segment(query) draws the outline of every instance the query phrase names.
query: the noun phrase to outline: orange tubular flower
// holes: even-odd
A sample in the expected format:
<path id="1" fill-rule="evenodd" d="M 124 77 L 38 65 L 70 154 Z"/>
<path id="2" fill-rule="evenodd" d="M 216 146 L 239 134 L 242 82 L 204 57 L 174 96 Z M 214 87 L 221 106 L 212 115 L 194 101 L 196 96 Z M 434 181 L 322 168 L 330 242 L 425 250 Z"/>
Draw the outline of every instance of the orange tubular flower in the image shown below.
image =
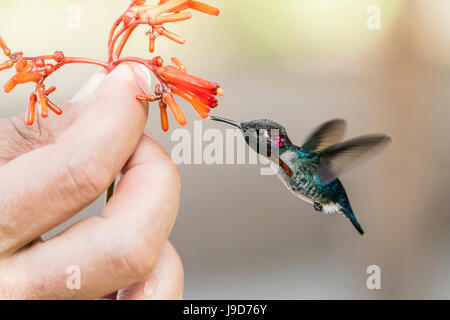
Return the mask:
<path id="1" fill-rule="evenodd" d="M 187 41 L 180 36 L 167 30 L 163 27 L 157 27 L 156 29 L 157 33 L 179 44 L 183 44 Z"/>
<path id="2" fill-rule="evenodd" d="M 178 58 L 174 57 L 171 58 L 172 63 L 176 65 L 181 71 L 186 71 L 186 68 L 185 67 Z"/>
<path id="3" fill-rule="evenodd" d="M 48 106 L 55 114 L 60 115 L 63 113 L 61 109 L 51 101 L 47 98 L 45 98 L 45 100 Z"/>
<path id="4" fill-rule="evenodd" d="M 0 71 L 11 68 L 14 66 L 14 61 L 10 60 L 2 63 L 0 63 Z"/>
<path id="5" fill-rule="evenodd" d="M 159 57 L 154 57 L 151 62 L 153 66 L 157 67 L 156 75 L 167 85 L 167 89 L 163 89 L 158 85 L 155 91 L 155 96 L 138 95 L 136 98 L 141 101 L 154 101 L 160 98 L 161 120 L 162 127 L 164 131 L 168 131 L 167 105 L 169 106 L 177 122 L 183 126 L 187 123 L 185 116 L 173 97 L 174 94 L 180 97 L 192 105 L 198 115 L 202 118 L 207 118 L 211 109 L 217 106 L 218 102 L 214 95 L 222 96 L 224 92 L 217 83 L 205 80 L 194 75 L 186 72 L 185 66 L 176 58 L 170 59 L 178 67 L 170 66 L 162 66 L 164 61 Z"/>
<path id="6" fill-rule="evenodd" d="M 9 57 L 11 55 L 11 51 L 10 50 L 7 46 L 6 44 L 1 37 L 0 35 L 0 47 L 5 55 Z"/>
<path id="7" fill-rule="evenodd" d="M 38 84 L 36 87 L 35 94 L 37 96 L 39 103 L 40 114 L 42 118 L 46 118 L 48 115 L 48 106 L 47 101 L 45 95 L 45 89 L 43 85 L 42 84 Z"/>
<path id="8" fill-rule="evenodd" d="M 36 103 L 39 103 L 40 114 L 42 118 L 46 118 L 48 115 L 48 109 L 52 110 L 55 114 L 61 115 L 62 111 L 59 107 L 49 100 L 47 96 L 52 93 L 57 89 L 53 86 L 46 90 L 44 84 L 37 84 L 34 93 L 32 93 L 29 99 L 29 104 L 27 109 L 26 122 L 27 125 L 33 125 L 35 118 L 35 111 Z"/>
<path id="9" fill-rule="evenodd" d="M 180 11 L 185 10 L 190 8 L 207 14 L 212 15 L 218 16 L 220 14 L 220 10 L 216 8 L 201 2 L 195 1 L 185 1 L 187 2 L 172 10 L 175 11 Z M 162 4 L 167 2 L 171 0 L 161 0 L 159 4 Z"/>
<path id="10" fill-rule="evenodd" d="M 161 113 L 161 120 L 162 130 L 166 132 L 168 131 L 169 127 L 167 111 L 167 104 L 165 103 L 161 100 L 159 104 Z"/>
<path id="11" fill-rule="evenodd" d="M 54 86 L 52 86 L 45 91 L 45 95 L 47 96 L 56 91 L 56 87 Z"/>
<path id="12" fill-rule="evenodd" d="M 150 5 L 146 4 L 146 1 L 133 1 L 132 4 L 122 16 L 122 20 L 124 27 L 130 26 L 136 24 L 147 24 L 152 26 L 152 31 L 149 33 L 155 36 L 150 38 L 149 52 L 154 52 L 154 44 L 157 34 L 161 35 L 180 44 L 184 44 L 185 40 L 181 37 L 173 33 L 162 27 L 163 24 L 188 20 L 192 18 L 192 14 L 189 12 L 183 12 L 184 10 L 191 9 L 211 15 L 220 15 L 220 10 L 201 2 L 186 0 L 160 0 L 158 5 Z M 114 36 L 110 36 L 110 41 L 113 41 Z M 118 27 L 117 21 L 114 28 Z"/>
<path id="13" fill-rule="evenodd" d="M 220 87 L 217 83 L 214 83 L 200 78 L 192 74 L 184 72 L 172 66 L 165 66 L 158 69 L 158 74 L 166 81 L 164 82 L 170 83 L 176 86 L 184 87 L 190 91 L 196 91 L 208 93 L 215 95 Z"/>
<path id="14" fill-rule="evenodd" d="M 149 37 L 149 52 L 152 53 L 155 51 L 155 47 L 156 35 L 152 34 L 150 34 Z"/>
<path id="15" fill-rule="evenodd" d="M 196 1 L 189 1 L 188 6 L 189 4 L 189 8 L 202 12 L 207 14 L 212 15 L 218 16 L 220 14 L 220 10 L 207 4 Z"/>
<path id="16" fill-rule="evenodd" d="M 27 110 L 26 119 L 26 123 L 27 125 L 31 125 L 34 123 L 35 115 L 35 107 L 37 100 L 36 96 L 33 92 L 30 97 L 29 100 L 29 104 Z"/>
<path id="17" fill-rule="evenodd" d="M 37 104 L 39 108 L 39 115 L 43 118 L 48 117 L 49 109 L 59 115 L 63 111 L 47 97 L 55 91 L 55 87 L 45 88 L 44 81 L 57 70 L 67 64 L 74 63 L 81 63 L 97 65 L 103 68 L 109 73 L 120 64 L 126 62 L 139 63 L 150 70 L 159 82 L 154 88 L 154 93 L 149 95 L 138 95 L 135 99 L 145 102 L 159 102 L 161 114 L 161 124 L 164 131 L 169 129 L 167 109 L 169 107 L 177 122 L 183 126 L 187 123 L 185 115 L 175 100 L 174 95 L 178 96 L 190 103 L 201 118 L 207 118 L 211 109 L 217 106 L 218 102 L 215 96 L 222 96 L 224 92 L 217 83 L 205 80 L 187 72 L 185 66 L 176 58 L 171 59 L 175 66 L 164 66 L 164 61 L 159 55 L 149 59 L 145 59 L 134 57 L 121 58 L 124 47 L 134 31 L 141 25 L 146 25 L 149 29 L 146 34 L 149 42 L 149 52 L 154 53 L 157 37 L 162 36 L 182 45 L 186 41 L 180 36 L 167 30 L 166 25 L 172 23 L 190 20 L 193 16 L 191 12 L 185 11 L 190 9 L 211 15 L 219 15 L 219 9 L 198 1 L 188 0 L 132 0 L 128 7 L 115 21 L 109 33 L 108 42 L 108 59 L 104 61 L 89 58 L 67 57 L 61 51 L 57 51 L 52 54 L 34 57 L 27 57 L 21 52 L 12 52 L 0 36 L 0 48 L 9 60 L 0 63 L 0 71 L 15 67 L 16 73 L 4 84 L 4 91 L 9 93 L 19 84 L 34 82 L 36 86 L 29 99 L 26 118 L 26 124 L 31 125 L 35 122 Z"/>
<path id="18" fill-rule="evenodd" d="M 161 25 L 165 23 L 171 23 L 175 22 L 188 20 L 192 18 L 192 14 L 189 12 L 185 12 L 181 13 L 176 13 L 168 15 L 158 16 L 156 17 L 151 19 L 150 21 L 152 25 Z"/>
<path id="19" fill-rule="evenodd" d="M 4 90 L 7 94 L 11 91 L 19 84 L 30 82 L 37 82 L 41 80 L 43 76 L 39 73 L 33 72 L 31 73 L 18 73 L 9 80 L 4 86 Z"/>
<path id="20" fill-rule="evenodd" d="M 176 120 L 181 126 L 185 126 L 187 123 L 186 119 L 184 114 L 175 101 L 173 96 L 170 92 L 165 92 L 163 95 L 163 101 L 167 104 L 168 104 Z"/>
<path id="21" fill-rule="evenodd" d="M 204 119 L 208 117 L 209 116 L 210 108 L 191 93 L 182 89 L 173 86 L 171 89 L 172 92 L 185 100 L 192 105 L 200 117 Z"/>
<path id="22" fill-rule="evenodd" d="M 23 58 L 18 58 L 15 64 L 15 68 L 17 72 L 4 86 L 4 90 L 7 94 L 14 89 L 17 85 L 30 82 L 37 82 L 41 81 L 47 71 L 48 66 L 44 66 L 44 68 L 36 68 L 35 64 L 32 62 Z M 11 63 L 7 64 L 10 65 Z"/>
<path id="23" fill-rule="evenodd" d="M 217 107 L 217 99 L 213 96 L 218 95 L 222 95 L 223 91 L 217 83 L 211 82 L 200 78 L 192 74 L 183 71 L 172 66 L 165 66 L 158 69 L 158 73 L 164 81 L 174 86 L 174 87 L 182 89 L 195 96 L 201 100 L 205 104 L 211 108 Z"/>

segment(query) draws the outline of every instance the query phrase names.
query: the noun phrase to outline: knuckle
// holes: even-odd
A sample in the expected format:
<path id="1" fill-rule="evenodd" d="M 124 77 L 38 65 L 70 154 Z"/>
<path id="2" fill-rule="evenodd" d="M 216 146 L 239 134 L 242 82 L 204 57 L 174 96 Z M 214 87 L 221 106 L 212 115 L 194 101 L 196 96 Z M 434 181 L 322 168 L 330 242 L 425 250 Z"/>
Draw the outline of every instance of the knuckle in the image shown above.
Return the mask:
<path id="1" fill-rule="evenodd" d="M 181 183 L 180 182 L 180 176 L 178 168 L 169 155 L 161 146 L 157 145 L 146 151 L 149 153 L 144 157 L 146 160 L 146 162 L 151 163 L 151 168 L 157 171 L 158 177 L 164 181 L 169 182 L 164 185 L 170 185 L 179 188 Z M 144 138 L 149 144 L 153 144 L 156 142 L 154 140 L 148 133 L 144 132 Z"/>
<path id="2" fill-rule="evenodd" d="M 156 252 L 158 252 L 157 248 L 153 248 L 147 243 L 142 242 L 138 244 L 128 245 L 117 255 L 116 253 L 112 263 L 115 271 L 116 269 L 121 273 L 126 275 L 134 279 L 141 279 L 151 273 L 155 265 L 156 261 Z"/>
<path id="3" fill-rule="evenodd" d="M 51 140 L 51 135 L 49 130 L 40 125 L 38 119 L 34 124 L 30 126 L 25 124 L 25 120 L 23 116 L 17 116 L 7 119 L 2 119 L 0 127 L 2 132 L 0 134 L 4 137 L 4 141 L 10 142 L 14 146 L 17 151 L 29 151 L 46 144 Z"/>
<path id="4" fill-rule="evenodd" d="M 162 173 L 165 178 L 169 181 L 173 182 L 176 186 L 180 186 L 180 176 L 178 168 L 171 159 L 168 160 L 162 168 L 163 168 Z"/>
<path id="5" fill-rule="evenodd" d="M 177 166 L 175 164 L 170 158 L 169 156 L 166 156 L 160 160 L 155 166 L 158 171 L 158 175 L 161 180 L 162 181 L 166 181 L 165 185 L 174 187 L 179 190 L 181 184 L 179 171 Z"/>
<path id="6" fill-rule="evenodd" d="M 154 166 L 154 170 L 158 170 L 154 177 L 159 187 L 158 193 L 160 196 L 158 202 L 159 207 L 161 207 L 164 213 L 166 224 L 162 230 L 165 232 L 169 233 L 174 223 L 178 213 L 180 200 L 181 186 L 180 175 L 177 166 L 168 157 L 166 160 Z"/>
<path id="7" fill-rule="evenodd" d="M 173 218 L 165 218 L 160 221 L 153 221 L 152 224 L 159 224 L 158 233 L 149 232 L 148 222 L 143 220 L 137 227 L 134 223 L 129 227 L 134 229 L 132 233 L 124 224 L 123 219 L 119 228 L 113 228 L 122 230 L 116 237 L 117 242 L 113 246 L 115 250 L 112 263 L 115 270 L 134 279 L 141 279 L 151 273 L 156 264 L 177 212 L 177 207 L 170 201 L 164 201 L 166 205 L 164 209 L 168 215 L 173 216 Z M 161 189 L 170 189 L 170 197 L 172 197 L 174 187 L 179 189 L 180 181 L 178 169 L 174 163 L 169 158 L 165 159 L 153 159 L 152 165 L 148 170 L 157 170 L 157 180 L 165 182 L 161 185 Z M 168 194 L 167 190 L 161 190 L 163 195 Z M 180 262 L 180 268 L 182 271 L 182 266 Z"/>
<path id="8" fill-rule="evenodd" d="M 45 127 L 41 125 L 38 118 L 33 125 L 28 125 L 25 123 L 25 119 L 23 115 L 19 116 L 15 116 L 9 119 L 10 123 L 14 128 L 19 137 L 36 145 L 42 145 L 48 143 L 51 137 L 49 130 Z"/>
<path id="9" fill-rule="evenodd" d="M 96 197 L 104 191 L 108 186 L 112 179 L 112 175 L 111 170 L 108 166 L 89 154 L 88 153 L 78 152 L 76 155 L 71 157 L 70 161 L 68 161 L 66 170 L 71 189 L 75 190 L 85 198 L 91 199 Z"/>

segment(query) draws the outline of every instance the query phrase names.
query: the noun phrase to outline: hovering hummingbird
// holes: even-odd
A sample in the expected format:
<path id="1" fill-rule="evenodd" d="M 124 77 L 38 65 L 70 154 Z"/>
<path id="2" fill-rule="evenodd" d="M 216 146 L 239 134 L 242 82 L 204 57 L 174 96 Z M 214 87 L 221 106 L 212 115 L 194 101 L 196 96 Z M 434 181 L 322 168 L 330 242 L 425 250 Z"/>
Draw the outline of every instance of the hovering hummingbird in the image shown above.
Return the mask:
<path id="1" fill-rule="evenodd" d="M 278 176 L 289 190 L 296 196 L 313 205 L 316 211 L 327 213 L 339 212 L 349 219 L 358 232 L 363 235 L 363 231 L 355 216 L 344 188 L 338 177 L 359 161 L 376 150 L 388 145 L 391 140 L 388 136 L 380 134 L 367 135 L 339 143 L 344 136 L 346 129 L 346 121 L 339 119 L 331 120 L 321 125 L 307 138 L 305 143 L 300 147 L 291 142 L 284 127 L 275 121 L 268 119 L 260 119 L 244 122 L 239 122 L 211 115 L 210 119 L 227 123 L 239 128 L 243 134 L 247 143 L 257 152 L 270 159 L 276 164 Z M 279 151 L 275 154 L 272 152 L 275 148 Z"/>

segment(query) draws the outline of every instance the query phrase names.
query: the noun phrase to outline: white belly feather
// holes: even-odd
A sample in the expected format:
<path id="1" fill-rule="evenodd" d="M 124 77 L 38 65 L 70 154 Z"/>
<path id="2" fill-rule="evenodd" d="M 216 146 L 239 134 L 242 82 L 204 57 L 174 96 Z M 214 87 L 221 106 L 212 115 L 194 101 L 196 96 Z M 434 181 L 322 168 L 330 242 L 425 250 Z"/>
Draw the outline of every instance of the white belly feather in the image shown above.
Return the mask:
<path id="1" fill-rule="evenodd" d="M 285 173 L 278 163 L 272 162 L 272 167 L 275 171 L 277 175 L 286 187 L 286 188 L 290 190 L 292 194 L 306 202 L 314 205 L 314 201 L 302 194 L 294 191 L 292 187 L 290 186 L 289 182 L 291 178 Z M 295 173 L 298 169 L 294 161 L 297 156 L 295 152 L 291 151 L 288 151 L 281 154 L 280 158 L 284 163 L 288 165 L 290 169 Z M 322 204 L 323 213 L 328 214 L 336 213 L 337 212 L 341 212 L 341 208 L 337 205 L 333 203 L 327 204 Z"/>

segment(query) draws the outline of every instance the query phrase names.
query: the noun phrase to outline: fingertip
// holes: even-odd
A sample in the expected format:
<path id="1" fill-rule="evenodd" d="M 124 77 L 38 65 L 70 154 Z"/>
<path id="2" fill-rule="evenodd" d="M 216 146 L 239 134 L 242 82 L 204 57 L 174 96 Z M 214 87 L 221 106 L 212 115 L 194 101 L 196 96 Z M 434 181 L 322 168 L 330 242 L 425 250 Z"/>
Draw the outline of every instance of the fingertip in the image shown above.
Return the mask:
<path id="1" fill-rule="evenodd" d="M 161 253 L 151 273 L 141 281 L 133 285 L 118 291 L 117 298 L 119 300 L 160 300 L 164 299 L 169 300 L 177 300 L 182 299 L 184 290 L 184 268 L 180 257 L 176 250 L 170 242 L 166 241 L 162 248 Z"/>
<path id="2" fill-rule="evenodd" d="M 118 81 L 129 81 L 134 82 L 142 93 L 147 94 L 151 94 L 151 74 L 149 69 L 143 65 L 139 63 L 122 63 L 115 68 L 110 74 L 107 79 Z"/>
<path id="3" fill-rule="evenodd" d="M 151 163 L 153 167 L 159 168 L 162 167 L 168 167 L 168 170 L 172 171 L 177 170 L 175 165 L 169 155 L 164 149 L 153 137 L 149 131 L 145 129 L 142 135 L 137 147 L 135 151 L 123 169 L 123 174 L 131 168 L 143 163 Z"/>
<path id="4" fill-rule="evenodd" d="M 81 102 L 85 100 L 94 93 L 103 81 L 107 76 L 107 72 L 104 70 L 100 70 L 93 74 L 89 79 L 75 94 L 69 102 L 72 103 L 77 103 Z"/>

